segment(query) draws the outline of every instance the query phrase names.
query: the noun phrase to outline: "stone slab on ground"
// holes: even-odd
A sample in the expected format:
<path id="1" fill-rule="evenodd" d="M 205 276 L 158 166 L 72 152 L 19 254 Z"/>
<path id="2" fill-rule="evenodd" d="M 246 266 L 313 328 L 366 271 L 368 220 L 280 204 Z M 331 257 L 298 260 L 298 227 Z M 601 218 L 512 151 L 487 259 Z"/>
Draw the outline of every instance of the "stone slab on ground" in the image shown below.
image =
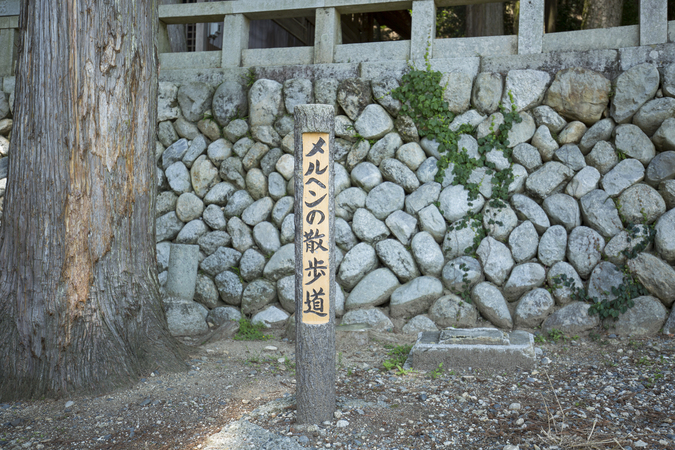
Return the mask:
<path id="1" fill-rule="evenodd" d="M 469 368 L 491 370 L 497 372 L 512 371 L 517 368 L 529 370 L 535 367 L 535 351 L 533 334 L 520 330 L 508 332 L 490 328 L 456 329 L 451 328 L 438 332 L 421 332 L 407 359 L 415 370 L 435 370 L 442 362 L 444 370 L 465 371 Z"/>
<path id="2" fill-rule="evenodd" d="M 231 423 L 225 427 L 218 433 L 209 437 L 203 450 L 247 450 L 251 449 L 264 450 L 304 450 L 307 448 L 302 446 L 291 438 L 267 431 L 259 426 L 242 419 Z"/>

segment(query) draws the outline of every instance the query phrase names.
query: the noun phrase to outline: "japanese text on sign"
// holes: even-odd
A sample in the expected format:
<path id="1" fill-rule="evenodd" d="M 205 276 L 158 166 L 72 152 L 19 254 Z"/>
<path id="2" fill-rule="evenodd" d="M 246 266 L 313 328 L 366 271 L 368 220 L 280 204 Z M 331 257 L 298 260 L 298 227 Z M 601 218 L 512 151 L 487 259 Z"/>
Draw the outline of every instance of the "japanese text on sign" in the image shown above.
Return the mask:
<path id="1" fill-rule="evenodd" d="M 302 323 L 319 324 L 328 323 L 329 319 L 330 266 L 329 243 L 329 188 L 330 184 L 329 157 L 329 135 L 325 133 L 304 133 L 303 138 L 303 216 L 302 255 L 303 272 Z"/>

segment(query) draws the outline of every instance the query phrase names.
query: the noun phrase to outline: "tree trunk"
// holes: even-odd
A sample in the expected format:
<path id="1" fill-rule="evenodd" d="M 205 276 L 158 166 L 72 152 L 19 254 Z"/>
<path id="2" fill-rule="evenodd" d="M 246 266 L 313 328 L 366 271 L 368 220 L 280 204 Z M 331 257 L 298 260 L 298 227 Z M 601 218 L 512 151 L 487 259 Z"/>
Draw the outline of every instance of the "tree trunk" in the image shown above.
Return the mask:
<path id="1" fill-rule="evenodd" d="M 171 25 L 167 25 L 167 31 L 169 42 L 171 48 L 171 52 L 187 52 L 187 41 L 185 27 L 186 29 L 186 24 L 173 24 Z M 160 0 L 160 4 L 166 5 L 167 4 L 178 4 L 182 3 L 182 0 Z"/>
<path id="2" fill-rule="evenodd" d="M 590 29 L 616 27 L 621 25 L 623 0 L 585 0 L 584 3 L 582 29 Z"/>
<path id="3" fill-rule="evenodd" d="M 107 0 L 32 0 L 21 2 L 19 55 L 16 79 L 16 106 L 9 172 L 0 240 L 0 396 L 5 401 L 16 398 L 101 393 L 129 383 L 151 370 L 184 368 L 181 346 L 169 335 L 159 293 L 154 242 L 156 93 L 158 64 L 156 51 L 157 1 Z"/>
<path id="4" fill-rule="evenodd" d="M 486 3 L 482 4 L 467 5 L 466 10 L 466 37 L 493 36 L 504 35 L 504 7 L 503 3 Z"/>

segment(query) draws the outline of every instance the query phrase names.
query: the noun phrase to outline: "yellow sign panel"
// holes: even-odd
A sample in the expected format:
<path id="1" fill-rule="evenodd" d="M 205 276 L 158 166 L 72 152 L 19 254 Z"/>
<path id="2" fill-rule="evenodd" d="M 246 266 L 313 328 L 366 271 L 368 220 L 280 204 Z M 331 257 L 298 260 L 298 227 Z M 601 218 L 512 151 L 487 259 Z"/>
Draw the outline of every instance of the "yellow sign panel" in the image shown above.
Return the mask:
<path id="1" fill-rule="evenodd" d="M 304 133 L 302 145 L 303 157 L 303 212 L 302 261 L 303 273 L 302 322 L 308 324 L 321 324 L 328 323 L 330 318 L 330 265 L 329 250 L 330 246 L 329 223 L 329 187 L 331 182 L 329 167 L 329 133 Z"/>

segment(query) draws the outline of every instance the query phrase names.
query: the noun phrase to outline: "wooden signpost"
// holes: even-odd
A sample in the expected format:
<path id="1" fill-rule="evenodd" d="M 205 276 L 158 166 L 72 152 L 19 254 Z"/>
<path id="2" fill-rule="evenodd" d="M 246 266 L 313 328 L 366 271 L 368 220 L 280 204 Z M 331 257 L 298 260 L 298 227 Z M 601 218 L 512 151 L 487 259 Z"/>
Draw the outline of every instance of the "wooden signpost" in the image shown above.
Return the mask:
<path id="1" fill-rule="evenodd" d="M 296 374 L 297 424 L 318 424 L 332 419 L 335 408 L 335 319 L 334 304 L 335 294 L 334 193 L 333 178 L 334 110 L 332 106 L 315 104 L 295 106 L 295 209 L 296 313 Z"/>

